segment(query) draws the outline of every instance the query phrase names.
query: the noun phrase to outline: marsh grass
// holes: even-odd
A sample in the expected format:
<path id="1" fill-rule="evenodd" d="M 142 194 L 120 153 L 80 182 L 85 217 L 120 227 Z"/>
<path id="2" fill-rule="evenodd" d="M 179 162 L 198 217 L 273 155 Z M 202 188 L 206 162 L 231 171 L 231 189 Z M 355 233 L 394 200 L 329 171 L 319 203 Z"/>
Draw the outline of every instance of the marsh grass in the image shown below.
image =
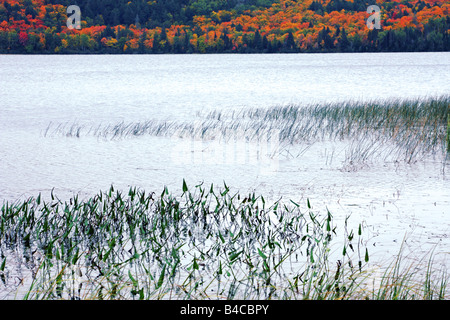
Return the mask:
<path id="1" fill-rule="evenodd" d="M 90 198 L 82 200 L 75 196 L 63 202 L 52 193 L 51 200 L 44 201 L 41 196 L 14 203 L 4 203 L 1 212 L 0 235 L 0 272 L 3 297 L 21 299 L 274 299 L 389 299 L 446 298 L 446 281 L 442 280 L 441 289 L 437 295 L 431 281 L 432 265 L 426 271 L 424 286 L 430 294 L 425 295 L 393 294 L 386 289 L 407 290 L 413 279 L 407 274 L 401 274 L 395 269 L 392 276 L 385 274 L 380 291 L 367 290 L 366 283 L 371 276 L 368 251 L 364 244 L 362 224 L 354 231 L 346 220 L 342 228 L 337 226 L 331 213 L 327 210 L 322 213 L 313 210 L 308 200 L 303 206 L 292 201 L 266 204 L 263 196 L 233 194 L 226 184 L 220 189 L 198 185 L 190 189 L 183 180 L 181 195 L 173 196 L 165 187 L 160 196 L 131 187 L 126 195 L 113 187 Z"/>
<path id="2" fill-rule="evenodd" d="M 56 125 L 51 123 L 44 132 L 44 136 L 62 135 L 69 137 L 78 137 L 89 135 L 105 139 L 116 139 L 146 135 L 191 138 L 210 140 L 228 140 L 236 137 L 249 141 L 259 141 L 276 138 L 285 147 L 303 143 L 313 143 L 319 141 L 348 141 L 346 164 L 364 163 L 374 159 L 379 159 L 412 163 L 428 156 L 445 155 L 450 148 L 450 124 L 449 120 L 450 96 L 441 96 L 428 98 L 403 100 L 395 99 L 364 102 L 353 101 L 312 105 L 290 105 L 267 108 L 245 108 L 239 111 L 214 111 L 204 114 L 198 114 L 198 118 L 192 122 L 181 123 L 170 121 L 160 121 L 152 120 L 127 123 L 123 122 L 113 125 L 88 126 L 70 123 Z"/>
<path id="3" fill-rule="evenodd" d="M 409 257 L 404 253 L 404 249 L 402 246 L 392 262 L 387 263 L 387 266 L 377 269 L 378 277 L 371 277 L 372 285 L 367 287 L 365 291 L 360 294 L 367 299 L 378 300 L 446 300 L 449 298 L 448 285 L 449 276 L 445 267 L 435 268 L 433 250 L 422 258 L 418 259 L 406 259 Z"/>
<path id="4" fill-rule="evenodd" d="M 14 296 L 26 299 L 230 299 L 242 298 L 271 299 L 299 296 L 310 297 L 319 283 L 329 276 L 328 255 L 336 232 L 331 213 L 321 215 L 310 209 L 309 202 L 304 211 L 292 201 L 289 206 L 280 202 L 267 206 L 262 196 L 232 194 L 226 185 L 219 191 L 199 185 L 191 192 L 184 181 L 182 195 L 174 198 L 166 188 L 160 196 L 131 188 L 126 196 L 113 188 L 81 202 L 76 196 L 64 203 L 52 194 L 52 201 L 46 202 L 39 196 L 20 203 L 3 203 L 1 214 L 1 230 L 2 286 L 11 288 L 15 270 L 20 266 L 23 279 Z M 346 281 L 343 272 L 337 272 L 327 289 L 334 296 L 344 297 L 348 294 L 340 285 Z M 341 255 L 349 274 L 356 274 L 367 261 L 352 264 L 351 249 Z M 343 245 L 352 247 L 353 236 L 349 236 Z"/>
<path id="5" fill-rule="evenodd" d="M 365 160 L 374 155 L 385 154 L 393 157 L 392 159 L 405 161 L 409 163 L 424 155 L 444 154 L 446 147 L 446 120 L 449 116 L 450 96 L 442 96 L 436 98 L 401 100 L 397 99 L 366 102 L 351 101 L 347 102 L 299 106 L 291 105 L 265 109 L 244 110 L 239 113 L 231 113 L 230 118 L 235 119 L 248 119 L 268 124 L 279 129 L 281 141 L 287 141 L 292 144 L 302 142 L 311 142 L 327 140 L 332 141 L 349 141 L 351 146 L 349 150 L 351 155 L 349 161 Z M 223 119 L 227 116 L 220 112 L 213 112 L 206 116 L 210 119 Z M 381 146 L 385 146 L 385 153 L 379 153 Z"/>
<path id="6" fill-rule="evenodd" d="M 449 105 L 449 109 L 447 117 L 447 153 L 450 153 L 450 107 Z"/>

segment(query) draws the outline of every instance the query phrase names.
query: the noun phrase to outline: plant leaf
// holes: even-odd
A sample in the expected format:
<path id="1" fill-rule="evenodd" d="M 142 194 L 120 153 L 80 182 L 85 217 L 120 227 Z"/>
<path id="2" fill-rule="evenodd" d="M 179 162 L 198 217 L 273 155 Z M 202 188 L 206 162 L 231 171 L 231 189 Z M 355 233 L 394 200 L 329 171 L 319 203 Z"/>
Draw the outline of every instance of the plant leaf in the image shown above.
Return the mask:
<path id="1" fill-rule="evenodd" d="M 267 257 L 258 247 L 258 253 L 263 259 L 267 259 Z"/>
<path id="2" fill-rule="evenodd" d="M 0 271 L 4 271 L 6 262 L 6 257 L 5 257 L 0 267 Z"/>
<path id="3" fill-rule="evenodd" d="M 161 272 L 160 276 L 157 283 L 156 288 L 157 289 L 161 287 L 163 283 L 165 275 L 166 264 L 164 264 L 164 265 Z"/>

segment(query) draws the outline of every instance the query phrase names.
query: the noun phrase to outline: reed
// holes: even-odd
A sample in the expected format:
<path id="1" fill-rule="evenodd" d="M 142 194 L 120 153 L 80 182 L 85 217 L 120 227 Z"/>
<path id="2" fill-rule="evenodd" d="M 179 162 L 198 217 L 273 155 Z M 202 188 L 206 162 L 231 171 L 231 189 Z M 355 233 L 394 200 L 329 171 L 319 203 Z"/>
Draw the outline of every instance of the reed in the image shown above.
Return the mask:
<path id="1" fill-rule="evenodd" d="M 320 213 L 313 209 L 309 201 L 304 206 L 292 201 L 267 204 L 263 196 L 234 194 L 225 183 L 222 189 L 200 184 L 190 189 L 184 180 L 181 193 L 174 197 L 166 187 L 160 195 L 131 187 L 126 194 L 112 187 L 90 198 L 82 200 L 75 196 L 64 202 L 52 193 L 46 201 L 41 195 L 19 202 L 3 204 L 1 210 L 0 233 L 0 278 L 5 289 L 2 297 L 25 299 L 309 299 L 351 299 L 359 297 L 369 274 L 369 253 L 363 245 L 363 229 L 361 223 L 356 231 L 349 227 L 347 218 L 344 226 L 340 228 L 329 211 Z M 371 291 L 365 291 L 364 297 L 382 299 L 392 296 L 379 294 L 370 296 Z M 439 295 L 426 295 L 427 298 L 442 298 L 449 294 L 443 289 Z"/>
<path id="2" fill-rule="evenodd" d="M 332 226 L 332 217 L 330 213 L 323 217 L 311 211 L 303 213 L 297 204 L 292 208 L 280 202 L 268 207 L 263 199 L 252 194 L 245 196 L 232 194 L 226 185 L 219 191 L 199 185 L 192 194 L 184 182 L 182 196 L 174 197 L 165 189 L 160 197 L 131 187 L 127 196 L 111 187 L 108 191 L 81 202 L 76 196 L 64 203 L 53 195 L 50 202 L 43 201 L 40 195 L 20 203 L 4 203 L 1 212 L 1 233 L 2 281 L 8 286 L 13 280 L 13 270 L 19 266 L 28 288 L 17 288 L 18 297 L 28 299 L 125 299 L 232 298 L 280 298 L 288 294 L 282 287 L 291 277 L 286 275 L 294 271 L 296 280 L 290 280 L 296 290 L 317 276 L 316 269 L 326 263 L 328 248 L 336 231 Z"/>
<path id="3" fill-rule="evenodd" d="M 449 106 L 449 111 L 447 117 L 447 153 L 449 153 L 450 151 L 450 108 Z"/>
<path id="4" fill-rule="evenodd" d="M 268 108 L 246 108 L 239 111 L 215 111 L 205 114 L 198 114 L 198 119 L 192 122 L 157 121 L 153 120 L 131 123 L 122 122 L 114 125 L 87 126 L 74 123 L 58 124 L 50 124 L 45 131 L 44 136 L 61 135 L 69 137 L 80 137 L 84 135 L 93 135 L 99 138 L 116 139 L 146 135 L 191 138 L 209 140 L 213 139 L 227 141 L 233 138 L 244 139 L 248 141 L 263 141 L 274 137 L 285 146 L 322 141 L 348 141 L 348 156 L 347 163 L 364 162 L 378 157 L 410 163 L 414 162 L 425 156 L 444 155 L 450 148 L 449 115 L 450 96 L 441 96 L 419 99 L 401 100 L 397 99 L 362 102 L 355 101 L 310 105 L 291 105 Z M 384 146 L 381 155 L 377 146 Z M 368 143 L 376 147 L 367 148 Z"/>
<path id="5" fill-rule="evenodd" d="M 405 262 L 407 255 L 404 254 L 403 245 L 394 260 L 385 267 L 378 279 L 373 281 L 372 288 L 363 292 L 367 299 L 378 300 L 448 300 L 448 290 L 447 286 L 449 277 L 445 269 L 440 270 L 434 267 L 433 260 L 433 252 L 416 261 Z M 428 257 L 428 262 L 425 262 Z"/>

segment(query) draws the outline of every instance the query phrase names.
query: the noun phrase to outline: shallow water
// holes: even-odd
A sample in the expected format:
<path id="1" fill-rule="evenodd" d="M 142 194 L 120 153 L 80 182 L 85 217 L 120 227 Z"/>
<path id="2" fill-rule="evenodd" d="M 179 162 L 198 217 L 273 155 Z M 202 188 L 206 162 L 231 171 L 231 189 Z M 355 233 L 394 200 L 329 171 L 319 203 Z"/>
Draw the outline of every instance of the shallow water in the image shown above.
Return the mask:
<path id="1" fill-rule="evenodd" d="M 42 194 L 48 198 L 52 189 L 61 199 L 76 194 L 91 196 L 113 184 L 118 188 L 137 186 L 159 193 L 166 184 L 173 193 L 180 193 L 183 178 L 191 185 L 199 183 L 223 185 L 224 180 L 233 191 L 246 193 L 254 190 L 268 200 L 291 199 L 305 205 L 307 197 L 318 211 L 330 210 L 337 219 L 343 221 L 348 214 L 356 224 L 363 221 L 366 227 L 368 245 L 373 258 L 383 260 L 396 254 L 404 237 L 406 249 L 420 257 L 434 248 L 440 262 L 445 263 L 448 259 L 450 219 L 450 167 L 442 165 L 442 159 L 429 157 L 413 164 L 379 161 L 375 159 L 362 166 L 348 167 L 345 160 L 348 150 L 347 142 L 283 145 L 276 149 L 243 141 L 204 141 L 148 136 L 108 140 L 87 136 L 77 138 L 44 134 L 50 123 L 54 126 L 74 123 L 92 126 L 151 120 L 196 122 L 199 113 L 204 114 L 212 110 L 226 111 L 260 107 L 267 108 L 292 103 L 297 105 L 342 101 L 424 97 L 450 93 L 449 53 L 369 53 L 365 54 L 225 55 L 91 56 L 0 56 L 0 200 L 11 200 Z M 266 151 L 273 151 L 269 158 Z"/>

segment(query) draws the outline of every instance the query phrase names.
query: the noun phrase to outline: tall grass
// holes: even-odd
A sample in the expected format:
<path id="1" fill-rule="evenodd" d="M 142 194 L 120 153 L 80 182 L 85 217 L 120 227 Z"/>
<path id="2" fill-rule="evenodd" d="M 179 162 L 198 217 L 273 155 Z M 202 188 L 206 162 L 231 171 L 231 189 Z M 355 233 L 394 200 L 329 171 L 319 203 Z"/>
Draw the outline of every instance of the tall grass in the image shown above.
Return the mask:
<path id="1" fill-rule="evenodd" d="M 447 153 L 450 153 L 450 105 L 449 107 L 449 111 L 447 117 Z"/>
<path id="2" fill-rule="evenodd" d="M 245 108 L 240 111 L 215 111 L 205 114 L 199 114 L 199 118 L 192 122 L 180 123 L 168 121 L 157 121 L 151 120 L 133 123 L 122 122 L 114 125 L 85 126 L 71 123 L 55 125 L 51 123 L 45 131 L 44 136 L 63 135 L 70 137 L 79 137 L 83 135 L 93 135 L 100 138 L 113 139 L 146 135 L 208 139 L 221 139 L 225 140 L 236 137 L 250 141 L 258 141 L 275 137 L 282 143 L 289 145 L 322 141 L 349 141 L 348 162 L 363 162 L 376 157 L 411 163 L 425 156 L 444 155 L 450 149 L 449 116 L 450 96 L 443 96 L 418 99 L 403 100 L 397 99 L 364 102 L 353 101 L 302 106 L 291 105 L 268 108 Z"/>
<path id="3" fill-rule="evenodd" d="M 445 152 L 446 120 L 449 114 L 450 96 L 442 96 L 435 98 L 408 100 L 390 100 L 366 102 L 348 101 L 350 102 L 299 106 L 292 105 L 266 109 L 243 110 L 239 115 L 231 114 L 233 119 L 239 118 L 268 123 L 280 129 L 280 140 L 292 143 L 321 141 L 325 139 L 330 140 L 349 140 L 363 151 L 355 153 L 362 158 L 367 157 L 369 151 L 375 154 L 380 145 L 390 145 L 389 154 L 396 153 L 396 159 L 412 162 L 419 156 Z M 222 119 L 226 117 L 220 112 L 212 112 L 207 117 L 213 119 Z M 370 144 L 373 148 L 364 148 L 364 144 Z"/>
<path id="4" fill-rule="evenodd" d="M 328 299 L 391 298 L 386 294 L 377 294 L 365 289 L 370 275 L 368 250 L 364 246 L 362 225 L 355 231 L 349 227 L 347 218 L 342 228 L 335 224 L 333 216 L 328 210 L 321 213 L 313 210 L 309 202 L 303 205 L 290 201 L 267 204 L 262 196 L 233 194 L 226 185 L 220 189 L 198 185 L 190 189 L 183 180 L 181 195 L 174 196 L 165 188 L 160 196 L 131 187 L 126 195 L 113 187 L 90 198 L 82 200 L 75 196 L 63 202 L 53 194 L 47 202 L 40 195 L 21 202 L 3 204 L 1 211 L 0 234 L 0 291 L 3 297 L 22 299 Z M 426 298 L 444 298 L 446 293 L 444 285 L 438 294 L 429 294 Z M 400 289 L 409 284 L 395 280 Z M 405 294 L 400 298 L 413 298 Z"/>
<path id="5" fill-rule="evenodd" d="M 371 288 L 363 293 L 367 299 L 378 300 L 445 300 L 449 298 L 447 289 L 449 277 L 445 268 L 439 269 L 434 265 L 434 260 L 433 252 L 421 259 L 405 262 L 407 256 L 403 253 L 403 245 L 394 260 L 384 267 L 378 270 L 379 274 L 378 278 L 372 278 L 373 282 Z"/>

